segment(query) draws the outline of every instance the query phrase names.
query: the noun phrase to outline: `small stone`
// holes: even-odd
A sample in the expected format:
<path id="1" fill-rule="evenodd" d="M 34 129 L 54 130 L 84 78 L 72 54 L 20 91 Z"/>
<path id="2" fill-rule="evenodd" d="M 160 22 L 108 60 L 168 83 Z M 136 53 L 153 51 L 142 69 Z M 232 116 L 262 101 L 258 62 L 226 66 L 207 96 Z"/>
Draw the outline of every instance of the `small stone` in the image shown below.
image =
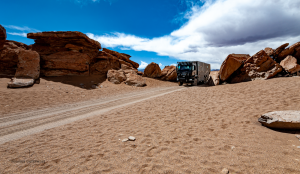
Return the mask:
<path id="1" fill-rule="evenodd" d="M 229 174 L 229 170 L 227 168 L 223 168 L 222 172 L 221 170 L 222 174 Z"/>
<path id="2" fill-rule="evenodd" d="M 137 139 L 135 137 L 131 136 L 130 136 L 127 138 L 131 141 L 135 141 Z"/>
<path id="3" fill-rule="evenodd" d="M 94 85 L 92 85 L 93 90 L 94 89 L 98 89 L 98 86 Z"/>
<path id="4" fill-rule="evenodd" d="M 103 88 L 102 84 L 101 86 L 100 84 L 100 88 Z"/>
<path id="5" fill-rule="evenodd" d="M 235 150 L 235 146 L 231 146 L 231 147 L 232 152 L 234 148 Z"/>
<path id="6" fill-rule="evenodd" d="M 295 135 L 299 140 L 300 140 L 300 135 Z"/>
<path id="7" fill-rule="evenodd" d="M 300 149 L 300 146 L 298 146 L 296 147 Z"/>
<path id="8" fill-rule="evenodd" d="M 124 139 L 121 141 L 124 142 L 128 141 L 128 138 Z"/>

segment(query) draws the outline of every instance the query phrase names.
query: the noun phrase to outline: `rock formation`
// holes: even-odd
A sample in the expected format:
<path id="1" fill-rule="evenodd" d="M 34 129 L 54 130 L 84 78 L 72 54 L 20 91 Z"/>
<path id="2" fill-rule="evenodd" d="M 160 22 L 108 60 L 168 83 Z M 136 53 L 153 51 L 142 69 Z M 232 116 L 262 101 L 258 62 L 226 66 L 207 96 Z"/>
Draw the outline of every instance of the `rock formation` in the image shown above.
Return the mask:
<path id="1" fill-rule="evenodd" d="M 294 57 L 290 55 L 288 56 L 283 60 L 282 60 L 280 64 L 288 73 L 292 74 L 297 72 L 300 71 L 300 65 L 297 64 L 297 59 Z"/>
<path id="2" fill-rule="evenodd" d="M 16 78 L 30 78 L 35 80 L 39 78 L 40 72 L 40 57 L 38 53 L 34 51 L 30 50 L 25 50 L 21 49 L 18 55 L 18 60 L 17 69 L 15 75 Z"/>
<path id="3" fill-rule="evenodd" d="M 14 78 L 16 77 L 12 78 L 10 82 L 8 82 L 8 87 L 10 88 L 14 88 L 27 87 L 32 86 L 34 83 L 34 79 L 28 78 L 29 79 L 25 78 Z"/>
<path id="4" fill-rule="evenodd" d="M 284 49 L 283 51 L 279 53 L 277 60 L 280 61 L 287 57 L 289 55 L 293 55 L 294 51 L 295 53 L 295 48 L 300 47 L 300 42 L 298 42 L 294 44 L 288 48 Z"/>
<path id="5" fill-rule="evenodd" d="M 227 57 L 222 64 L 220 68 L 220 78 L 222 81 L 226 81 L 231 75 L 232 74 L 242 66 L 244 62 L 245 61 L 251 56 L 247 54 L 231 54 L 227 56 Z"/>
<path id="6" fill-rule="evenodd" d="M 131 56 L 127 54 L 121 53 L 117 53 L 119 52 L 114 51 L 104 48 L 103 47 L 103 51 L 112 55 L 118 58 L 119 59 L 124 61 L 130 64 L 129 66 L 134 67 L 136 70 L 139 66 L 139 64 L 133 61 L 132 61 L 129 59 Z"/>
<path id="7" fill-rule="evenodd" d="M 107 77 L 108 81 L 109 81 L 115 84 L 119 84 L 126 80 L 126 78 L 125 74 L 123 70 L 109 70 L 107 74 Z"/>
<path id="8" fill-rule="evenodd" d="M 207 84 L 207 85 L 212 86 L 216 86 L 220 84 L 220 75 L 219 71 L 211 71 L 209 77 Z"/>
<path id="9" fill-rule="evenodd" d="M 6 40 L 7 35 L 6 37 L 6 31 L 4 27 L 0 25 L 0 51 L 2 49 Z"/>
<path id="10" fill-rule="evenodd" d="M 274 52 L 274 50 L 272 48 L 268 47 L 267 46 L 264 50 L 267 54 L 269 56 L 273 56 Z"/>
<path id="11" fill-rule="evenodd" d="M 279 54 L 290 44 L 288 43 L 286 43 L 282 45 L 275 49 L 273 55 L 269 55 L 272 56 L 274 60 L 278 63 L 280 63 L 283 58 L 278 58 Z"/>
<path id="12" fill-rule="evenodd" d="M 28 48 L 29 47 L 25 44 L 19 42 L 6 40 L 2 49 L 0 49 L 0 75 L 9 76 L 14 76 L 16 72 L 19 58 L 19 54 L 21 51 L 22 50 L 27 50 Z"/>
<path id="13" fill-rule="evenodd" d="M 177 75 L 176 68 L 173 64 L 172 66 L 165 66 L 165 67 L 161 72 L 161 79 L 163 80 L 172 81 L 176 81 L 177 79 Z"/>
<path id="14" fill-rule="evenodd" d="M 233 76 L 230 81 L 231 83 L 235 83 L 253 80 L 262 79 L 262 80 L 267 79 L 274 77 L 277 73 L 281 72 L 282 70 L 281 66 L 277 63 L 269 56 L 267 54 L 264 50 L 261 50 L 249 58 L 245 61 L 243 67 L 236 72 Z"/>
<path id="15" fill-rule="evenodd" d="M 157 78 L 161 77 L 161 70 L 158 64 L 157 64 L 153 62 L 148 65 L 147 66 L 144 71 L 143 77 Z"/>
<path id="16" fill-rule="evenodd" d="M 277 111 L 273 112 L 270 112 L 262 115 L 258 120 L 261 124 L 267 127 L 273 128 L 284 129 L 300 129 L 300 111 Z"/>
<path id="17" fill-rule="evenodd" d="M 78 75 L 89 76 L 89 65 L 91 64 L 101 48 L 100 43 L 96 41 L 91 39 L 84 34 L 80 32 L 75 32 L 68 31 L 66 32 L 51 32 L 29 33 L 28 32 L 27 37 L 35 40 L 35 44 L 31 45 L 31 49 L 39 53 L 41 60 L 41 74 L 45 76 L 51 76 L 74 75 Z"/>
<path id="18" fill-rule="evenodd" d="M 295 51 L 293 55 L 297 60 L 297 63 L 300 64 L 300 47 L 296 47 L 298 48 L 295 48 Z"/>
<path id="19" fill-rule="evenodd" d="M 128 73 L 127 75 L 126 73 L 126 79 L 125 84 L 132 86 L 141 87 L 146 86 L 146 81 L 140 76 L 136 74 L 132 73 Z"/>

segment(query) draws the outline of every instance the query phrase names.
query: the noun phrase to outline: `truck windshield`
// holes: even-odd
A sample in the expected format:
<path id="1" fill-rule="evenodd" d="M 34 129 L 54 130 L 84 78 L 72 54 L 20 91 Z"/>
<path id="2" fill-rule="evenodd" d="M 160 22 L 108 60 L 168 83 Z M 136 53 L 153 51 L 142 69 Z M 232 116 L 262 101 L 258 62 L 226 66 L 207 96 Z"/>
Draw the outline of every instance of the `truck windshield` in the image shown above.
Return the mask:
<path id="1" fill-rule="evenodd" d="M 178 65 L 178 70 L 191 70 L 192 68 L 192 66 L 188 65 Z"/>

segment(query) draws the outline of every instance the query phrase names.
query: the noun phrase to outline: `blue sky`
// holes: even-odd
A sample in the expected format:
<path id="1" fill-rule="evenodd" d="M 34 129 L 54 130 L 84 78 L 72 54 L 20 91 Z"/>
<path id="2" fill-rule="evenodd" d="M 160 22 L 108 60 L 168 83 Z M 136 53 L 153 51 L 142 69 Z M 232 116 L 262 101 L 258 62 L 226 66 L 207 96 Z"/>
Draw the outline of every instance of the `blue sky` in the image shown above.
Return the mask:
<path id="1" fill-rule="evenodd" d="M 26 38 L 26 33 L 44 31 L 79 31 L 100 42 L 103 47 L 130 54 L 132 60 L 137 62 L 143 67 L 148 63 L 155 62 L 163 66 L 172 64 L 184 60 L 197 60 L 210 63 L 214 69 L 219 67 L 229 53 L 244 53 L 252 55 L 265 47 L 275 48 L 282 44 L 287 42 L 291 44 L 300 41 L 300 0 L 279 0 L 275 3 L 271 0 L 155 0 L 148 1 L 140 0 L 25 0 L 1 0 L 0 23 L 6 28 L 8 40 L 14 40 L 28 44 L 34 43 L 34 41 Z"/>

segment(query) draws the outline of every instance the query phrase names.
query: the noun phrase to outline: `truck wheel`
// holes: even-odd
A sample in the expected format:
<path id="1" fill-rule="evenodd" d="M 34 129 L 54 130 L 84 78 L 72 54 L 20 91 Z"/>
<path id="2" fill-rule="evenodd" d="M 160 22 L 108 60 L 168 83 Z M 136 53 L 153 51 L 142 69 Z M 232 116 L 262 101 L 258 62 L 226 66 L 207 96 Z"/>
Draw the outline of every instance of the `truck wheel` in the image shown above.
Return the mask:
<path id="1" fill-rule="evenodd" d="M 199 85 L 198 84 L 198 82 L 199 81 L 195 80 L 192 85 L 195 86 Z"/>
<path id="2" fill-rule="evenodd" d="M 183 82 L 178 82 L 178 85 L 181 86 L 183 85 Z"/>

